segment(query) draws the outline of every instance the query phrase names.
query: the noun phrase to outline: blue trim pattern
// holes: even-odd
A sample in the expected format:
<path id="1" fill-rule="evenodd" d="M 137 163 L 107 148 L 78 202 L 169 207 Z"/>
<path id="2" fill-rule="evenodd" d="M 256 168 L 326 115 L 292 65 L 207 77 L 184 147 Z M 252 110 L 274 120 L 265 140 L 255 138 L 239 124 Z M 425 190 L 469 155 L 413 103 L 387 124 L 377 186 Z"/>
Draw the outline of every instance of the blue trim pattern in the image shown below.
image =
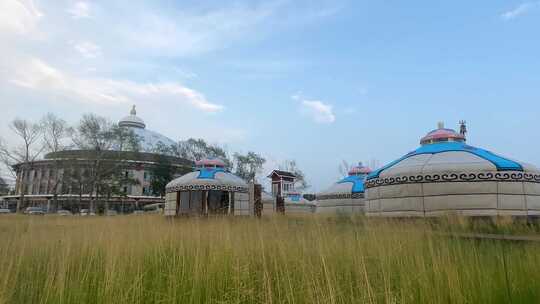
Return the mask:
<path id="1" fill-rule="evenodd" d="M 364 193 L 364 181 L 365 175 L 352 175 L 345 178 L 338 182 L 338 184 L 347 183 L 352 183 L 353 185 L 352 189 L 352 193 Z"/>
<path id="2" fill-rule="evenodd" d="M 440 143 L 426 144 L 416 150 L 409 153 L 395 161 L 392 162 L 383 167 L 376 170 L 369 174 L 367 178 L 369 180 L 374 179 L 379 177 L 382 171 L 386 170 L 394 166 L 400 162 L 410 157 L 425 154 L 435 154 L 445 152 L 465 152 L 473 154 L 492 163 L 497 169 L 497 171 L 524 171 L 522 166 L 517 162 L 504 158 L 486 150 L 470 146 L 462 142 L 442 142 Z"/>
<path id="3" fill-rule="evenodd" d="M 220 168 L 214 168 L 210 169 L 206 168 L 201 168 L 203 169 L 199 169 L 199 176 L 196 178 L 201 179 L 215 179 L 215 174 L 219 172 L 225 172 L 225 170 Z"/>

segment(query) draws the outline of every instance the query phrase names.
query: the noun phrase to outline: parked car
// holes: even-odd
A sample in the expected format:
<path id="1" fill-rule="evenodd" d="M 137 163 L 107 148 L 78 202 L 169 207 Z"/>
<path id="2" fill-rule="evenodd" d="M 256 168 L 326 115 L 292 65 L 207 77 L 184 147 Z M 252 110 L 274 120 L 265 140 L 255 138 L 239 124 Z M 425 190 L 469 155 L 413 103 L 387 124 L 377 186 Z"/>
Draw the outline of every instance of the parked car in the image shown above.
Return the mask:
<path id="1" fill-rule="evenodd" d="M 143 210 L 135 210 L 133 213 L 133 215 L 141 215 L 145 213 Z"/>
<path id="2" fill-rule="evenodd" d="M 25 214 L 30 215 L 45 215 L 45 211 L 40 207 L 27 207 L 24 212 Z"/>
<path id="3" fill-rule="evenodd" d="M 163 213 L 163 211 L 165 204 L 163 203 L 154 203 L 156 204 L 152 204 L 144 206 L 143 208 L 146 214 L 147 213 L 157 213 L 155 214 Z"/>
<path id="4" fill-rule="evenodd" d="M 1 208 L 0 210 L 0 214 L 10 214 L 11 212 L 11 210 L 6 208 Z"/>
<path id="5" fill-rule="evenodd" d="M 115 210 L 108 210 L 105 214 L 108 216 L 114 216 L 118 215 L 118 212 Z"/>
<path id="6" fill-rule="evenodd" d="M 88 209 L 81 209 L 80 212 L 80 216 L 94 216 L 97 215 L 93 212 L 89 212 L 91 211 Z"/>
<path id="7" fill-rule="evenodd" d="M 57 213 L 57 215 L 62 216 L 68 216 L 72 215 L 71 211 L 67 210 L 58 210 Z"/>

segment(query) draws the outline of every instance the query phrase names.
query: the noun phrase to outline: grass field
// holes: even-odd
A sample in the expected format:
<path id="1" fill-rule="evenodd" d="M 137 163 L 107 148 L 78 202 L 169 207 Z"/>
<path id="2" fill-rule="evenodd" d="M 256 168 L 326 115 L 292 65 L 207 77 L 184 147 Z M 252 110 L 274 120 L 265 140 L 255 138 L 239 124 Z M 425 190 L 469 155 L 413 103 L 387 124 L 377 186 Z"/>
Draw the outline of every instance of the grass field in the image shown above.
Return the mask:
<path id="1" fill-rule="evenodd" d="M 86 218 L 5 216 L 0 218 L 0 303 L 322 303 L 540 303 L 540 246 L 536 243 L 521 243 L 490 240 L 480 241 L 460 239 L 439 234 L 453 226 L 444 224 L 434 225 L 420 221 L 367 220 L 363 218 L 275 217 L 260 220 L 249 218 L 215 218 L 167 220 L 157 216 L 90 217 Z"/>

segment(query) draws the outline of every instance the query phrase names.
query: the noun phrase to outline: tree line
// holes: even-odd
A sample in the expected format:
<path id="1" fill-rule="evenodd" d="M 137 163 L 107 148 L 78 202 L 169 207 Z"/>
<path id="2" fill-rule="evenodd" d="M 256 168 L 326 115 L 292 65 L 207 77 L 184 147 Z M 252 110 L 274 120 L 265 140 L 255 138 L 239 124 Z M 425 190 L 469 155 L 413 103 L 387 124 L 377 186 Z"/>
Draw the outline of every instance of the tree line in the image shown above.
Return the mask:
<path id="1" fill-rule="evenodd" d="M 55 114 L 47 113 L 42 119 L 35 121 L 16 118 L 8 125 L 16 141 L 8 143 L 0 137 L 0 160 L 14 179 L 19 178 L 18 189 L 14 189 L 20 197 L 17 203 L 24 207 L 28 173 L 36 168 L 36 164 L 47 153 L 71 150 L 84 150 L 89 154 L 82 170 L 66 159 L 54 158 L 50 159 L 51 167 L 49 179 L 51 183 L 47 192 L 53 195 L 53 203 L 57 205 L 57 198 L 59 194 L 77 193 L 81 201 L 84 193 L 90 195 L 91 208 L 95 207 L 98 201 L 107 201 L 113 196 L 126 196 L 125 186 L 138 184 L 138 181 L 125 172 L 125 163 L 123 163 L 121 154 L 110 154 L 110 150 L 136 152 L 141 150 L 141 139 L 129 128 L 121 127 L 109 119 L 93 114 L 84 114 L 78 123 L 72 126 Z M 208 157 L 217 157 L 223 159 L 228 170 L 249 182 L 256 182 L 266 161 L 260 154 L 250 151 L 244 154 L 238 152 L 230 153 L 222 146 L 208 143 L 204 140 L 191 138 L 171 145 L 160 143 L 146 151 L 158 155 L 156 164 L 150 171 L 150 189 L 154 195 L 164 196 L 166 184 L 174 178 L 177 173 L 171 163 L 170 156 L 186 159 L 193 161 Z M 295 161 L 286 161 L 279 169 L 293 171 L 299 178 L 299 187 L 308 187 L 303 173 L 297 166 Z M 0 185 L 0 191 L 4 189 Z"/>

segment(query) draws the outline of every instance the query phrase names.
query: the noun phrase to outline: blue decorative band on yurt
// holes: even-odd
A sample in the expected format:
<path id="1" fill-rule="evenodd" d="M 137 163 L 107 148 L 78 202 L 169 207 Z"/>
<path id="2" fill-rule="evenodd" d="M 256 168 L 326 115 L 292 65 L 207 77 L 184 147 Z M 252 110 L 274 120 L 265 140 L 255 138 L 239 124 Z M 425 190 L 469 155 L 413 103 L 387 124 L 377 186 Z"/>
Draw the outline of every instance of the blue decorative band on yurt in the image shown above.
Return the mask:
<path id="1" fill-rule="evenodd" d="M 352 183 L 353 185 L 352 189 L 352 193 L 364 193 L 364 177 L 366 176 L 361 176 L 353 175 L 345 178 L 338 182 L 338 184 L 347 183 Z"/>
<path id="2" fill-rule="evenodd" d="M 473 154 L 492 163 L 497 169 L 497 171 L 523 171 L 523 167 L 517 162 L 504 158 L 486 150 L 467 145 L 462 142 L 444 142 L 440 143 L 428 144 L 422 146 L 416 150 L 411 152 L 397 160 L 385 166 L 370 173 L 367 178 L 368 180 L 378 178 L 381 172 L 394 166 L 405 159 L 418 155 L 427 154 L 434 154 L 446 152 L 465 152 Z"/>
<path id="3" fill-rule="evenodd" d="M 216 168 L 209 169 L 205 168 L 201 168 L 203 169 L 199 169 L 199 176 L 196 178 L 201 179 L 215 179 L 215 174 L 219 172 L 225 172 L 225 170 L 224 169 Z"/>

